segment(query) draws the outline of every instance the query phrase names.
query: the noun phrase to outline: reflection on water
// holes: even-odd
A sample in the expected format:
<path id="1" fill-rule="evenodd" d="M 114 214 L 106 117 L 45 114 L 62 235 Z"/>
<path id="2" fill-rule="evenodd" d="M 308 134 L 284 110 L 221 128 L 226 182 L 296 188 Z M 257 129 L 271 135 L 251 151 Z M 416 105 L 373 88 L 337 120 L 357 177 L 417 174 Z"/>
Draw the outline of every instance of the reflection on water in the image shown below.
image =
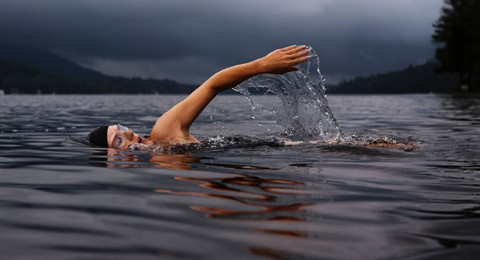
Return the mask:
<path id="1" fill-rule="evenodd" d="M 400 96 L 329 96 L 330 105 L 346 135 L 353 138 L 348 142 L 289 142 L 269 114 L 257 114 L 255 121 L 250 118 L 250 105 L 240 96 L 219 96 L 194 126 L 194 135 L 206 141 L 202 145 L 180 147 L 166 151 L 153 149 L 121 151 L 87 146 L 79 140 L 99 123 L 117 123 L 118 119 L 143 134 L 157 117 L 140 115 L 155 115 L 182 97 L 175 96 L 33 96 L 0 97 L 0 251 L 0 258 L 11 259 L 115 259 L 353 259 L 476 259 L 480 253 L 480 211 L 479 98 L 420 95 Z M 256 97 L 267 105 L 271 96 Z"/>
<path id="2" fill-rule="evenodd" d="M 313 202 L 309 203 L 299 203 L 299 197 L 307 195 L 308 191 L 304 190 L 305 183 L 299 181 L 284 179 L 271 179 L 261 178 L 254 175 L 237 175 L 221 178 L 175 177 L 176 180 L 183 181 L 194 182 L 204 189 L 204 192 L 197 192 L 179 191 L 160 189 L 156 189 L 155 192 L 183 196 L 208 197 L 233 202 L 228 204 L 229 208 L 208 206 L 191 204 L 189 208 L 195 211 L 203 212 L 206 218 L 241 221 L 260 221 L 264 223 L 269 221 L 280 222 L 303 222 L 307 221 L 307 212 L 305 208 L 314 204 Z M 257 227 L 251 229 L 253 232 L 273 236 L 308 239 L 308 232 L 303 230 L 298 230 L 274 228 L 267 228 Z M 291 254 L 277 248 L 249 246 L 249 250 L 252 254 L 277 259 L 282 259 Z M 249 165 L 208 164 L 221 167 L 230 167 L 235 169 L 262 170 L 266 170 L 270 168 Z M 232 203 L 242 205 L 242 207 L 236 209 Z"/>
<path id="3" fill-rule="evenodd" d="M 108 148 L 106 157 L 99 156 L 96 154 L 91 157 L 97 159 L 104 160 L 107 167 L 112 168 L 127 168 L 144 167 L 161 168 L 177 170 L 188 170 L 194 168 L 193 163 L 199 162 L 202 158 L 193 157 L 186 154 L 162 153 L 156 153 L 150 152 L 149 155 L 150 155 L 149 162 L 153 164 L 144 164 L 140 163 L 142 159 L 136 154 L 130 151 L 124 151 Z M 141 154 L 145 157 L 147 154 Z"/>
<path id="4" fill-rule="evenodd" d="M 215 158 L 190 156 L 186 154 L 158 153 L 150 153 L 151 158 L 149 162 L 157 164 L 149 167 L 156 168 L 162 168 L 174 170 L 190 170 L 198 168 L 200 164 L 205 167 L 211 167 L 226 168 L 251 172 L 251 174 L 236 174 L 223 177 L 196 177 L 174 176 L 176 181 L 196 183 L 203 191 L 192 192 L 187 190 L 155 189 L 155 193 L 179 196 L 205 197 L 224 201 L 225 207 L 206 206 L 201 204 L 188 204 L 189 208 L 194 211 L 202 212 L 206 218 L 239 221 L 272 221 L 281 223 L 286 222 L 308 222 L 306 207 L 317 204 L 313 202 L 302 203 L 301 197 L 309 197 L 313 193 L 307 189 L 303 181 L 289 180 L 287 175 L 277 178 L 263 178 L 255 175 L 255 171 L 275 171 L 280 169 L 251 165 L 207 162 Z M 139 157 L 134 154 L 119 151 L 115 149 L 108 149 L 107 167 L 138 167 Z M 309 239 L 308 231 L 304 230 L 258 227 L 250 229 L 252 232 L 274 236 Z M 293 254 L 274 248 L 249 246 L 249 251 L 253 254 L 278 259 Z M 310 168 L 308 164 L 289 164 L 296 169 L 291 171 L 296 173 L 303 172 L 301 168 Z"/>
<path id="5" fill-rule="evenodd" d="M 254 220 L 258 219 L 269 220 L 291 220 L 300 221 L 304 218 L 299 217 L 302 208 L 312 204 L 302 203 L 291 203 L 290 197 L 307 194 L 298 187 L 306 184 L 298 181 L 283 179 L 265 179 L 251 175 L 236 175 L 231 177 L 217 178 L 204 178 L 184 177 L 178 176 L 174 179 L 181 181 L 191 181 L 199 183 L 199 187 L 222 193 L 194 192 L 188 192 L 157 189 L 154 192 L 181 195 L 212 197 L 225 199 L 257 208 L 259 210 L 243 211 L 239 211 L 228 209 L 205 207 L 190 204 L 190 208 L 207 213 L 205 217 L 214 218 L 240 218 L 244 220 L 249 216 Z M 213 159 L 211 158 L 201 158 L 190 156 L 186 154 L 152 153 L 149 162 L 157 164 L 149 167 L 156 168 L 163 168 L 175 170 L 188 170 L 196 168 L 193 164 L 202 164 L 206 166 L 215 166 L 225 168 L 231 168 L 241 170 L 276 170 L 273 168 L 265 167 L 261 167 L 253 165 L 229 164 L 209 163 L 202 163 L 201 159 Z M 134 163 L 139 161 L 139 157 L 134 154 L 124 152 L 114 149 L 108 149 L 107 167 L 118 167 L 127 168 L 138 167 L 141 165 Z M 280 196 L 286 196 L 286 199 Z"/>
<path id="6" fill-rule="evenodd" d="M 205 216 L 209 218 L 223 218 L 249 220 L 279 220 L 300 221 L 304 220 L 302 208 L 311 204 L 301 203 L 292 203 L 291 197 L 298 195 L 304 195 L 303 191 L 298 189 L 298 185 L 305 185 L 300 182 L 283 179 L 263 179 L 258 177 L 246 175 L 223 178 L 192 178 L 176 177 L 177 180 L 198 182 L 200 187 L 221 192 L 221 194 L 205 192 L 196 193 L 156 189 L 155 192 L 183 195 L 213 197 L 225 199 L 246 205 L 255 209 L 248 211 L 190 205 L 190 208 L 207 213 Z"/>

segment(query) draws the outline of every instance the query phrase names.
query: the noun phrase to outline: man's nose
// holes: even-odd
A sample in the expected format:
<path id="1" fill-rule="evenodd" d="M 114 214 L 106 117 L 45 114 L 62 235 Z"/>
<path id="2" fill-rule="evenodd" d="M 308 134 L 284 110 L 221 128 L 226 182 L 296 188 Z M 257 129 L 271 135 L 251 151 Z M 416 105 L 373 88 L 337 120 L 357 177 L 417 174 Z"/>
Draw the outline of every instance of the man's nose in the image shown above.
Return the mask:
<path id="1" fill-rule="evenodd" d="M 128 130 L 124 131 L 124 134 L 128 140 L 132 140 L 134 135 L 134 132 L 131 130 Z"/>

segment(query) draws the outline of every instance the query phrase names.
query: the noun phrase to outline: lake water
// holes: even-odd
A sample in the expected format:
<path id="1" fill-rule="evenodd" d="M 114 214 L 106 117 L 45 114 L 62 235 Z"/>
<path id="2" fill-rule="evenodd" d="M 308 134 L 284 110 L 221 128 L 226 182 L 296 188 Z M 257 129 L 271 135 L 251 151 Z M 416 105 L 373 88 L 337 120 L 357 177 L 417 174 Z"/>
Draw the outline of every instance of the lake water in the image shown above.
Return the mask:
<path id="1" fill-rule="evenodd" d="M 257 109 L 253 120 L 251 104 L 242 96 L 218 96 L 192 127 L 192 135 L 210 144 L 206 146 L 165 151 L 119 151 L 91 147 L 78 141 L 97 125 L 120 123 L 146 135 L 158 116 L 184 96 L 6 96 L 0 97 L 0 259 L 367 259 L 478 259 L 480 252 L 480 97 L 429 95 L 328 96 L 330 106 L 345 136 L 353 136 L 370 144 L 386 139 L 414 145 L 415 149 L 382 148 L 346 142 L 337 144 L 315 143 L 284 144 L 285 136 L 267 110 Z M 267 106 L 276 98 L 262 95 L 255 100 Z"/>

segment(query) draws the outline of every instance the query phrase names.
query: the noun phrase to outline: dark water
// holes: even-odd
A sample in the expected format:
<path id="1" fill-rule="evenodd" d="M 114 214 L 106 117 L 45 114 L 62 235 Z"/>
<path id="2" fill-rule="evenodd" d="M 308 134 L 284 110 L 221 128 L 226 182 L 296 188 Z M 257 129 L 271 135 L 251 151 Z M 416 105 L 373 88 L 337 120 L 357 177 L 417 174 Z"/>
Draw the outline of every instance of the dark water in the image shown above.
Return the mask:
<path id="1" fill-rule="evenodd" d="M 285 146 L 282 131 L 268 113 L 260 111 L 255 120 L 251 119 L 251 105 L 242 96 L 219 96 L 193 126 L 192 135 L 209 142 L 208 147 L 165 152 L 131 151 L 120 152 L 83 145 L 77 141 L 96 125 L 121 123 L 141 133 L 147 133 L 159 115 L 183 97 L 177 96 L 0 96 L 0 259 L 352 259 L 478 259 L 480 252 L 480 98 L 430 95 L 405 95 L 401 96 L 328 96 L 333 113 L 346 136 L 354 135 L 363 140 L 380 140 L 384 137 L 417 145 L 411 152 L 396 148 L 380 148 L 351 144 L 303 143 Z M 267 105 L 274 97 L 258 97 L 256 101 Z"/>

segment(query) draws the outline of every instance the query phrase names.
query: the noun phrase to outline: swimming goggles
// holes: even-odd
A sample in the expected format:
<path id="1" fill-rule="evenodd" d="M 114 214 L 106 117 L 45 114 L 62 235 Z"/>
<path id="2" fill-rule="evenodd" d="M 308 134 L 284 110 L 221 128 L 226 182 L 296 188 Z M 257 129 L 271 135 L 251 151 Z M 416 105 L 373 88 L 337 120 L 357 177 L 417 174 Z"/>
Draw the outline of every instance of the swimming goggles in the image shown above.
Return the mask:
<path id="1" fill-rule="evenodd" d="M 114 138 L 113 145 L 112 143 L 113 148 L 117 148 L 118 149 L 123 148 L 127 142 L 126 137 L 122 134 L 120 135 L 116 135 L 115 140 Z M 126 127 L 120 124 L 117 124 L 119 130 L 123 131 L 127 131 L 128 129 L 128 127 Z"/>
<path id="2" fill-rule="evenodd" d="M 124 126 L 120 124 L 117 124 L 117 125 L 119 129 L 119 130 L 126 131 L 130 128 Z"/>

